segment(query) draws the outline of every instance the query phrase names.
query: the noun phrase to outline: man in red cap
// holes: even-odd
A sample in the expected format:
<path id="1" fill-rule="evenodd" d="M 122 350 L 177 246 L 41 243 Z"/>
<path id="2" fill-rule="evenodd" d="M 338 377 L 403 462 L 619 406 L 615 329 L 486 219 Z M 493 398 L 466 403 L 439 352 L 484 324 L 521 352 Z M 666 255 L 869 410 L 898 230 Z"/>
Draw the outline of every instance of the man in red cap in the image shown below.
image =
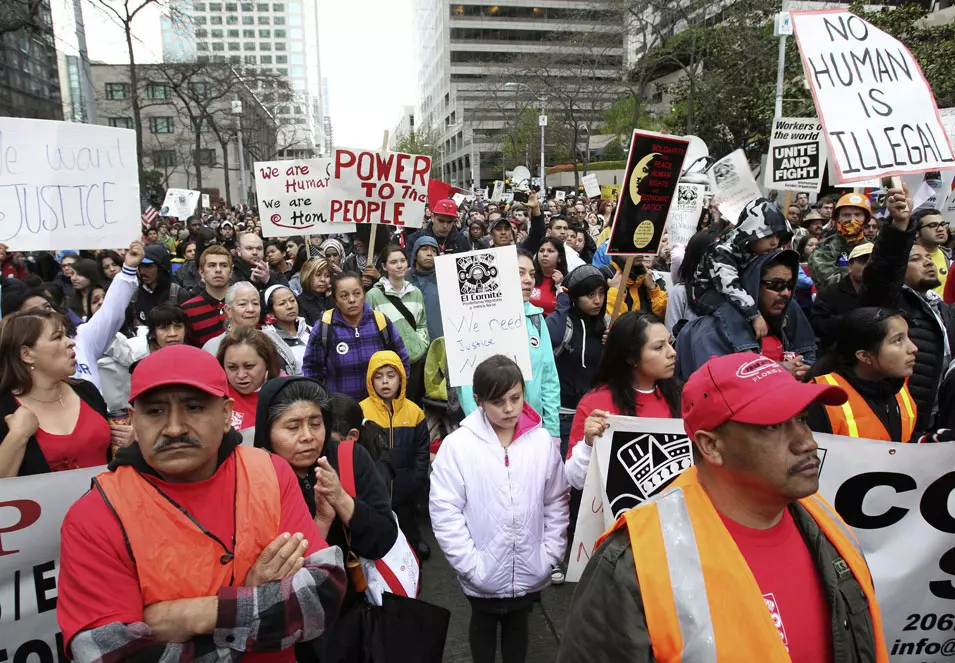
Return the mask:
<path id="1" fill-rule="evenodd" d="M 749 352 L 712 358 L 688 379 L 683 391 L 682 408 L 685 430 L 692 441 L 695 463 L 654 499 L 623 514 L 603 540 L 580 579 L 557 662 L 590 660 L 693 663 L 724 661 L 835 663 L 888 661 L 880 614 L 869 571 L 854 534 L 817 491 L 820 462 L 817 446 L 806 423 L 806 409 L 812 403 L 838 405 L 846 401 L 846 393 L 837 387 L 801 383 L 775 361 Z"/>
<path id="2" fill-rule="evenodd" d="M 230 426 L 232 407 L 226 375 L 212 355 L 192 346 L 178 345 L 161 349 L 140 362 L 131 376 L 130 413 L 138 444 L 120 450 L 107 471 L 94 479 L 93 488 L 72 506 L 62 525 L 57 615 L 67 650 L 75 661 L 118 661 L 137 655 L 149 660 L 228 660 L 294 662 L 294 644 L 319 637 L 334 621 L 342 601 L 345 579 L 340 549 L 327 547 L 308 511 L 294 473 L 283 459 L 241 444 L 241 437 Z"/>
<path id="3" fill-rule="evenodd" d="M 432 236 L 438 244 L 438 255 L 468 252 L 472 249 L 466 233 L 461 231 L 456 224 L 458 211 L 457 206 L 452 199 L 442 199 L 434 202 L 431 207 L 432 216 L 430 225 L 415 232 L 406 240 L 406 251 L 408 255 L 409 264 L 414 264 L 413 248 L 417 240 L 423 236 Z"/>

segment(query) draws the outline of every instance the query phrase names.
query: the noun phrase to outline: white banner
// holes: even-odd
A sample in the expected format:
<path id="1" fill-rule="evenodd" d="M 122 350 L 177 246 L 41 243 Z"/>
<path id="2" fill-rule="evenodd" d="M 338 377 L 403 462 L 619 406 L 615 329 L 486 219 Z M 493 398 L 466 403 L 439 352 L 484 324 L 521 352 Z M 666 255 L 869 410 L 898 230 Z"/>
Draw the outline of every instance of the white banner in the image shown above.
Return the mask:
<path id="1" fill-rule="evenodd" d="M 429 156 L 364 150 L 337 149 L 332 162 L 331 177 L 331 195 L 329 221 L 333 223 L 366 224 L 373 223 L 416 228 L 423 226 L 432 161 Z"/>
<path id="2" fill-rule="evenodd" d="M 921 663 L 955 656 L 955 520 L 950 507 L 955 486 L 955 444 L 901 444 L 816 433 L 821 463 L 819 493 L 832 504 L 857 535 L 872 574 L 883 619 L 885 640 L 893 663 Z M 577 578 L 596 545 L 595 531 L 608 529 L 616 516 L 662 491 L 681 472 L 692 464 L 691 443 L 685 433 L 682 420 L 610 417 L 610 428 L 595 443 L 599 485 L 589 489 L 603 494 L 603 511 L 582 502 L 567 576 Z"/>
<path id="3" fill-rule="evenodd" d="M 818 114 L 824 124 L 830 159 L 841 182 L 853 182 L 883 176 L 955 168 L 955 156 L 939 115 L 933 93 L 918 63 L 903 43 L 847 10 L 791 11 L 795 35 Z"/>
<path id="4" fill-rule="evenodd" d="M 135 134 L 132 130 L 67 122 L 0 117 L 0 241 L 16 251 L 75 249 L 96 249 L 124 247 L 141 236 L 141 214 Z"/>
<path id="5" fill-rule="evenodd" d="M 701 216 L 704 203 L 705 186 L 700 184 L 678 183 L 675 196 L 668 213 L 667 228 L 670 246 L 678 244 L 685 246 L 696 232 Z"/>
<path id="6" fill-rule="evenodd" d="M 584 176 L 581 180 L 586 195 L 590 198 L 600 198 L 601 194 L 601 190 L 596 173 L 591 173 Z"/>
<path id="7" fill-rule="evenodd" d="M 201 196 L 201 204 L 204 209 L 211 209 L 211 204 L 210 195 L 203 193 Z"/>
<path id="8" fill-rule="evenodd" d="M 717 161 L 708 171 L 711 187 L 714 193 L 714 200 L 721 214 L 735 225 L 747 203 L 761 197 L 761 192 L 754 178 L 747 159 L 743 150 L 739 149 Z"/>
<path id="9" fill-rule="evenodd" d="M 262 232 L 263 237 L 315 234 L 350 233 L 355 231 L 355 223 L 330 223 L 332 159 L 299 159 L 254 163 L 254 169 Z"/>
<path id="10" fill-rule="evenodd" d="M 502 198 L 504 190 L 504 182 L 499 180 L 494 180 L 493 191 L 490 200 L 494 202 L 500 202 Z"/>
<path id="11" fill-rule="evenodd" d="M 163 216 L 175 217 L 183 221 L 196 213 L 196 209 L 201 199 L 201 195 L 199 191 L 171 188 L 166 191 L 164 200 L 159 213 Z"/>
<path id="12" fill-rule="evenodd" d="M 57 584 L 59 568 L 60 527 L 69 507 L 90 488 L 91 478 L 107 469 L 103 466 L 36 476 L 0 480 L 0 661 L 64 661 L 61 651 L 63 643 L 56 617 Z"/>
<path id="13" fill-rule="evenodd" d="M 775 118 L 773 126 L 764 180 L 764 186 L 768 189 L 814 192 L 820 191 L 826 160 L 826 152 L 822 123 L 814 118 Z"/>
<path id="14" fill-rule="evenodd" d="M 451 386 L 471 385 L 475 367 L 486 358 L 499 354 L 512 358 L 521 368 L 525 379 L 532 379 L 532 375 L 516 251 L 514 247 L 498 247 L 484 250 L 441 256 L 434 259 L 441 312 L 444 323 L 445 343 L 448 365 L 448 379 Z M 542 334 L 548 333 L 542 321 Z"/>

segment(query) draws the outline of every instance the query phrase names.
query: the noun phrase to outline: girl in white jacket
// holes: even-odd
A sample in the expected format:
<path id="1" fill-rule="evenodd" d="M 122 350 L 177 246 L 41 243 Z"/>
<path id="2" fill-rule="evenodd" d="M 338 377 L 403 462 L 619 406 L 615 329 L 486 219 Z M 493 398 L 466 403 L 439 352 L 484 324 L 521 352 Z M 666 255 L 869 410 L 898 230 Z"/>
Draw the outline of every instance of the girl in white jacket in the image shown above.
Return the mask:
<path id="1" fill-rule="evenodd" d="M 558 447 L 541 424 L 541 418 L 524 400 L 524 381 L 519 367 L 510 359 L 498 354 L 477 365 L 473 376 L 473 393 L 479 409 L 464 419 L 461 426 L 444 440 L 435 459 L 431 477 L 430 510 L 434 534 L 472 606 L 469 634 L 471 652 L 474 663 L 494 663 L 499 623 L 501 627 L 502 660 L 506 663 L 524 662 L 528 644 L 528 616 L 541 590 L 549 584 L 552 569 L 564 556 L 569 515 L 569 489 Z"/>

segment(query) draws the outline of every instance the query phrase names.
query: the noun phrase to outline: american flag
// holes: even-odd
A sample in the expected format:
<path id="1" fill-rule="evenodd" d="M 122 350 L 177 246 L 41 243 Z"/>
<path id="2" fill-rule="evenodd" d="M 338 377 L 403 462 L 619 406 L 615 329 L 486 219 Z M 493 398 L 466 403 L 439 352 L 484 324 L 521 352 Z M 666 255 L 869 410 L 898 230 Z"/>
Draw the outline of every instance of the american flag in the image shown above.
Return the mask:
<path id="1" fill-rule="evenodd" d="M 155 220 L 159 215 L 159 212 L 152 206 L 148 206 L 144 212 L 142 213 L 141 217 L 145 225 L 152 225 Z"/>

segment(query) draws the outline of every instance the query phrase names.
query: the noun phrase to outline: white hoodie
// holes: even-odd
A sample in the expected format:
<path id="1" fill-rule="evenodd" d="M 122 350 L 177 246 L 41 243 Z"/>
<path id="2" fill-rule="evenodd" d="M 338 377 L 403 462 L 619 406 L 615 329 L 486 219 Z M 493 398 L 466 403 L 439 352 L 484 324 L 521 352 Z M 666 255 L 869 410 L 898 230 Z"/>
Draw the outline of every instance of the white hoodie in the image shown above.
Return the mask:
<path id="1" fill-rule="evenodd" d="M 518 597 L 541 590 L 549 584 L 552 568 L 562 560 L 567 544 L 566 534 L 569 522 L 569 489 L 558 447 L 541 424 L 541 417 L 526 403 L 514 439 L 505 451 L 481 408 L 466 417 L 459 428 L 445 438 L 435 459 L 431 476 L 430 511 L 434 534 L 447 559 L 456 572 L 466 595 L 486 598 Z"/>
<path id="2" fill-rule="evenodd" d="M 114 278 L 107 290 L 101 307 L 88 321 L 78 326 L 74 337 L 77 366 L 73 378 L 91 381 L 102 393 L 103 389 L 97 361 L 104 355 L 126 319 L 126 309 L 138 286 L 137 270 L 124 264 L 120 272 Z"/>

